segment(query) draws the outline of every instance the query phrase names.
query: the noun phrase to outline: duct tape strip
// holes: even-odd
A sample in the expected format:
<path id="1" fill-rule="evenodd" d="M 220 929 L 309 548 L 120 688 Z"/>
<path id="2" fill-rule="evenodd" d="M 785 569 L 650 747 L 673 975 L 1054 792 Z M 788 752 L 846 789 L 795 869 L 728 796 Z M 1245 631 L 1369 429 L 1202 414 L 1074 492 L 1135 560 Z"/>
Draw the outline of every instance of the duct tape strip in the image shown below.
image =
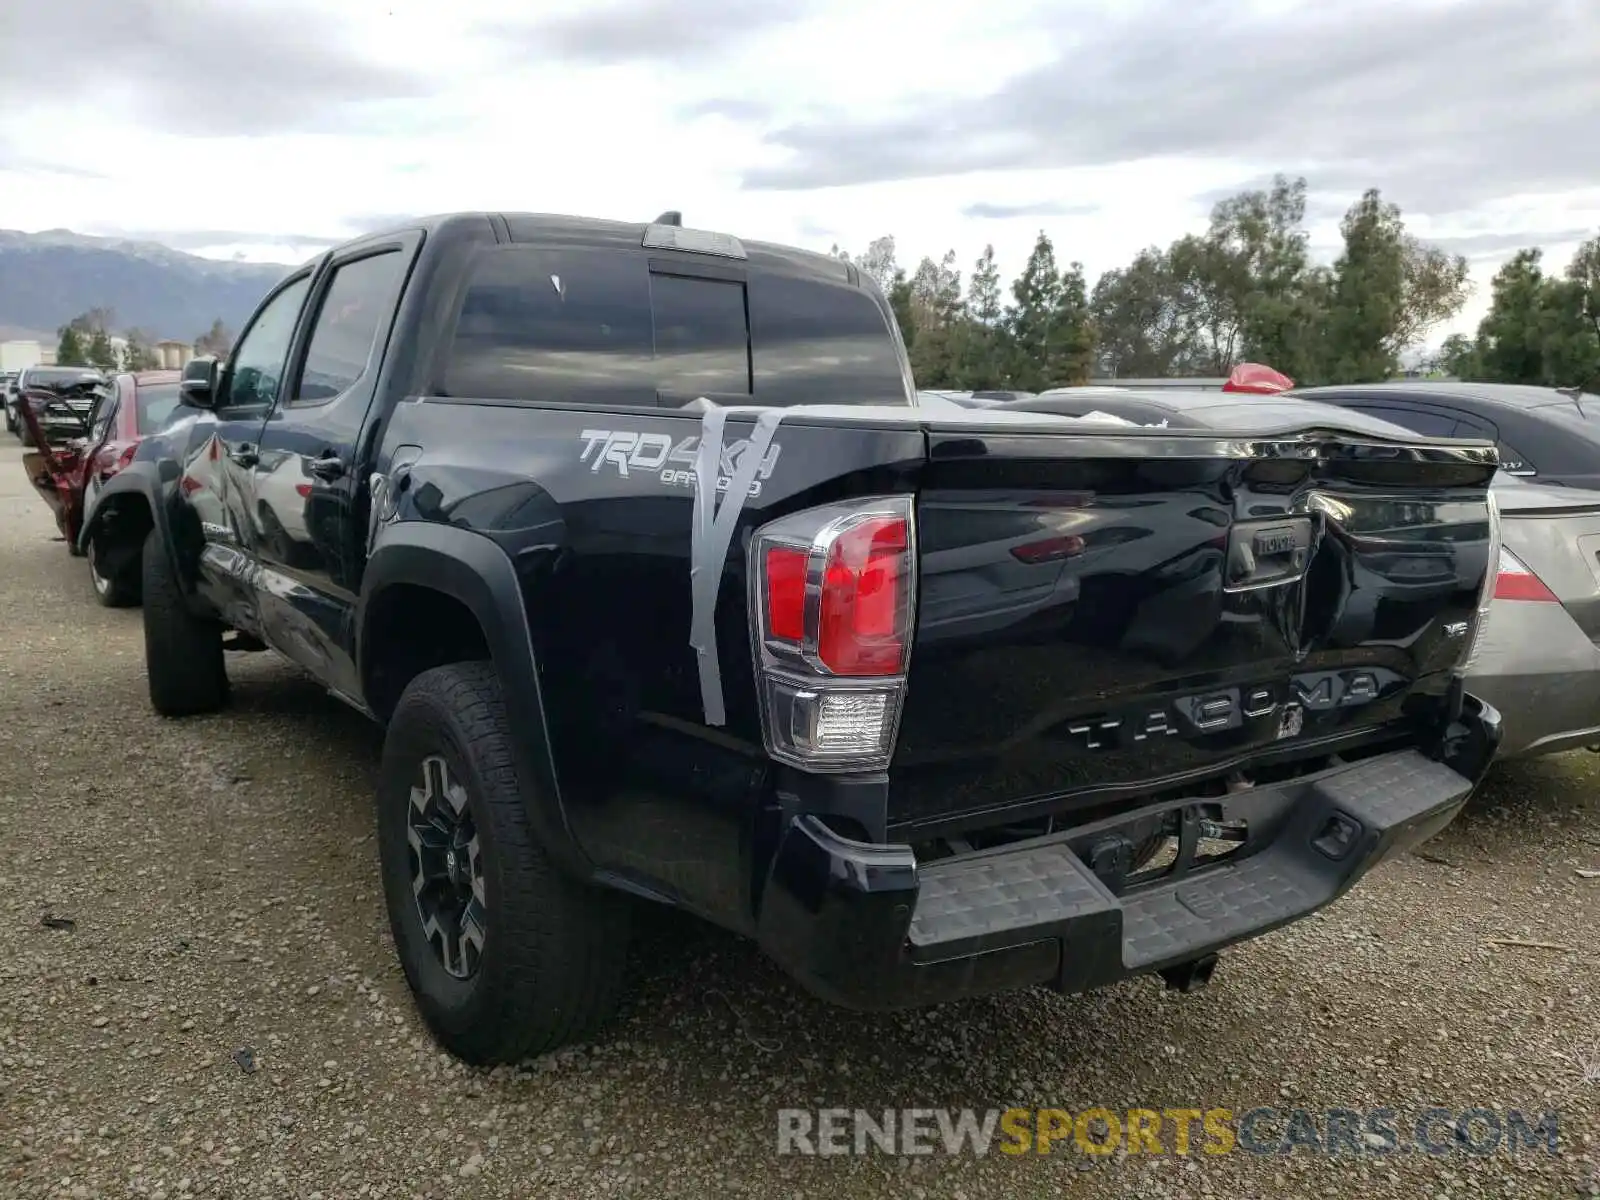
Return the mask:
<path id="1" fill-rule="evenodd" d="M 777 408 L 739 409 L 709 407 L 702 418 L 701 437 L 696 460 L 691 539 L 691 616 L 690 645 L 696 652 L 705 722 L 715 727 L 727 724 L 716 636 L 716 607 L 726 559 L 737 523 L 759 465 L 766 454 L 785 410 Z M 717 498 L 725 424 L 729 415 L 747 415 L 757 413 L 749 444 L 732 472 L 720 503 Z"/>

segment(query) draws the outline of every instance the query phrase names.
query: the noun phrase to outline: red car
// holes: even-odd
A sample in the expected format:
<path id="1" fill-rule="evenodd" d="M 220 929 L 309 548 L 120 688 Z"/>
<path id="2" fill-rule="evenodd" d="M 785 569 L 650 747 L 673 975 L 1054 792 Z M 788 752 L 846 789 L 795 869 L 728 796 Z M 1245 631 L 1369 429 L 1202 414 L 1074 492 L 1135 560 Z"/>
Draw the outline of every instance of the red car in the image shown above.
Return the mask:
<path id="1" fill-rule="evenodd" d="M 112 376 L 107 394 L 86 417 L 84 435 L 52 447 L 42 433 L 32 404 L 20 404 L 17 411 L 30 428 L 34 445 L 23 456 L 24 467 L 32 484 L 54 512 L 57 525 L 72 554 L 80 554 L 78 539 L 84 516 L 100 486 L 131 462 L 140 439 L 164 427 L 178 407 L 180 371 L 148 371 Z M 138 604 L 140 597 L 139 563 L 135 561 L 114 572 L 101 574 L 92 543 L 87 549 L 91 578 L 99 602 L 113 608 Z"/>

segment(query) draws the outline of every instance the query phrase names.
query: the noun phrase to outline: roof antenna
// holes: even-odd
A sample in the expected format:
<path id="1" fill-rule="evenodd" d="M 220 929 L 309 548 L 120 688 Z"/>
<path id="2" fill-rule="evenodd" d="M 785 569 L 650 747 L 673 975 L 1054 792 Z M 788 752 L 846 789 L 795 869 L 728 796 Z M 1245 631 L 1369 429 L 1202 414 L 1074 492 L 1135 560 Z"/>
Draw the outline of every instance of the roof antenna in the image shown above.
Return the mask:
<path id="1" fill-rule="evenodd" d="M 668 210 L 657 217 L 652 224 L 682 227 L 682 215 L 680 211 L 674 210 Z"/>

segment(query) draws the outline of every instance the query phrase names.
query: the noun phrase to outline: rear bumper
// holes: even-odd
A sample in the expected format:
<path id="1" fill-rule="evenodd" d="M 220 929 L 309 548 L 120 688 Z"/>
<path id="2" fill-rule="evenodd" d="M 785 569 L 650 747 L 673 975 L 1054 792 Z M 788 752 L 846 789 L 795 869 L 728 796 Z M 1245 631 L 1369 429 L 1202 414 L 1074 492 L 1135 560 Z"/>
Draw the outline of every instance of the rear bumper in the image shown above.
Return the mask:
<path id="1" fill-rule="evenodd" d="M 777 850 L 757 921 L 757 937 L 767 951 L 814 994 L 857 1010 L 900 1008 L 1044 983 L 1070 993 L 1194 960 L 1303 917 L 1333 901 L 1375 866 L 1436 834 L 1454 818 L 1484 774 L 1500 740 L 1499 712 L 1468 696 L 1460 716 L 1430 756 L 1418 750 L 1398 751 L 1242 795 L 1252 828 L 1270 831 L 1245 857 L 1114 895 L 1067 843 L 1078 831 L 920 864 L 909 846 L 863 844 L 839 837 L 813 816 L 795 817 Z"/>
<path id="2" fill-rule="evenodd" d="M 1600 652 L 1560 604 L 1498 601 L 1492 606 L 1468 683 L 1470 690 L 1504 714 L 1504 735 L 1499 754 L 1505 758 L 1553 753 L 1600 743 Z"/>

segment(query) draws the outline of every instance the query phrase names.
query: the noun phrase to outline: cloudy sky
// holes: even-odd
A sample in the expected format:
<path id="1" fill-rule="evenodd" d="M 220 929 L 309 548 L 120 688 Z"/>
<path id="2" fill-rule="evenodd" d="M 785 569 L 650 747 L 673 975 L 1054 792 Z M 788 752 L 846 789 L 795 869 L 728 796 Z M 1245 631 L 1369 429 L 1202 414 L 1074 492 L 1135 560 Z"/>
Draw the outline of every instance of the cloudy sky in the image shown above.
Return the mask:
<path id="1" fill-rule="evenodd" d="M 676 207 L 692 225 L 826 249 L 895 233 L 903 264 L 954 246 L 965 267 L 991 241 L 1007 271 L 1019 268 L 1039 228 L 1093 273 L 1125 262 L 1139 247 L 1200 228 L 1214 199 L 1284 172 L 1309 178 L 1313 242 L 1331 257 L 1338 214 L 1368 185 L 1402 205 L 1413 230 L 1473 259 L 1479 294 L 1459 325 L 1476 323 L 1494 265 L 1516 246 L 1541 243 L 1558 264 L 1600 223 L 1600 5 L 1591 0 L 945 0 L 448 0 L 9 0 L 0 7 L 0 228 L 132 234 L 205 254 L 288 262 L 396 216 L 453 209 L 520 209 L 639 219 Z"/>

